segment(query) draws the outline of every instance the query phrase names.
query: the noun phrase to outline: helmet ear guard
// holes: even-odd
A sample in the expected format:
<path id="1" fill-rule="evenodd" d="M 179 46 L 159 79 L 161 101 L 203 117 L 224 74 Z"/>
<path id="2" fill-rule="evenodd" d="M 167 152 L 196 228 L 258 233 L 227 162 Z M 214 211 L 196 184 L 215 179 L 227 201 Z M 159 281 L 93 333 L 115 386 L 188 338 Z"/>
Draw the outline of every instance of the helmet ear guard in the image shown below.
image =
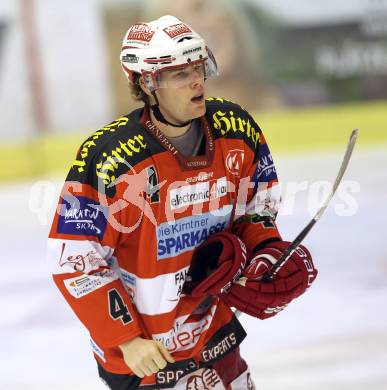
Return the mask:
<path id="1" fill-rule="evenodd" d="M 212 76 L 218 76 L 219 74 L 217 64 L 215 57 L 210 49 L 206 46 L 206 50 L 208 55 L 208 57 L 205 62 L 205 71 L 206 79 Z"/>
<path id="2" fill-rule="evenodd" d="M 141 74 L 143 78 L 145 86 L 149 89 L 149 91 L 153 94 L 154 91 L 158 89 L 157 74 L 147 71 L 142 71 Z"/>

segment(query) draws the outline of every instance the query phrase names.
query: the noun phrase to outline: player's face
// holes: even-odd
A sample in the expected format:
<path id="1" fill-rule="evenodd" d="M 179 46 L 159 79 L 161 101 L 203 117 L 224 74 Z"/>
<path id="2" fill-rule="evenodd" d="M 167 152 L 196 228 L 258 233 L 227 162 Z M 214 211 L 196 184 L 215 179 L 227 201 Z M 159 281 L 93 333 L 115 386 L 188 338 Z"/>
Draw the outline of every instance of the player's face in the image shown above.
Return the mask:
<path id="1" fill-rule="evenodd" d="M 160 110 L 166 118 L 174 123 L 183 123 L 195 118 L 201 117 L 205 113 L 204 80 L 204 69 L 202 64 L 195 64 L 179 70 L 167 71 L 161 73 L 160 78 L 160 87 L 157 92 Z"/>

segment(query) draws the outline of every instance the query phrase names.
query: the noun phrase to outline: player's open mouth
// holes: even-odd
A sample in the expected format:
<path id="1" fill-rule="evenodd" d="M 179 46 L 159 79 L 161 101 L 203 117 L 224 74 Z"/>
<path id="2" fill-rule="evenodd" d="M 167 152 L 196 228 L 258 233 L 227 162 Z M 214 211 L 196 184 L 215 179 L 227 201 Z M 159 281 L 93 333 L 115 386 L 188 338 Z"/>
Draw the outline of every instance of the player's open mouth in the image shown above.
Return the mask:
<path id="1" fill-rule="evenodd" d="M 204 95 L 202 94 L 200 95 L 198 95 L 192 98 L 191 101 L 197 103 L 201 103 L 203 101 L 204 97 Z"/>

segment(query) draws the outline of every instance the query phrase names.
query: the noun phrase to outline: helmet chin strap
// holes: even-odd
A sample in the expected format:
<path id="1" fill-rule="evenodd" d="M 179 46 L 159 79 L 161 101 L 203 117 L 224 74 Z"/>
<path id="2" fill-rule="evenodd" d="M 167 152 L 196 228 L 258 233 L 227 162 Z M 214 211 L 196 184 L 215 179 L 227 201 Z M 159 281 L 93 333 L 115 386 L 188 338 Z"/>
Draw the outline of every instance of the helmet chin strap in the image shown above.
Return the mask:
<path id="1" fill-rule="evenodd" d="M 174 127 L 178 127 L 179 128 L 184 127 L 191 123 L 192 123 L 193 120 L 188 121 L 182 124 L 175 124 L 168 121 L 161 112 L 159 108 L 159 103 L 155 91 L 153 91 L 152 94 L 155 99 L 156 103 L 152 105 L 148 104 L 151 109 L 156 119 L 160 122 Z M 149 98 L 148 101 L 149 103 Z"/>

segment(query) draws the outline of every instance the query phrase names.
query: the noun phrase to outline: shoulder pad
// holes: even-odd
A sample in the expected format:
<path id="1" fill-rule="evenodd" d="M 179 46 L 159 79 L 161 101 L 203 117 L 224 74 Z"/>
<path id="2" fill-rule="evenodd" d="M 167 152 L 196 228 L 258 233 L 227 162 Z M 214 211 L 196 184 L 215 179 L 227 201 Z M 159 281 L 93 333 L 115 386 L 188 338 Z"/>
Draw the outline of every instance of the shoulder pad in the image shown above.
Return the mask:
<path id="1" fill-rule="evenodd" d="M 206 115 L 214 134 L 215 139 L 223 137 L 226 138 L 232 138 L 243 139 L 248 146 L 254 151 L 258 148 L 259 140 L 261 134 L 261 130 L 249 113 L 239 105 L 221 98 L 208 98 L 206 101 Z"/>
<path id="2" fill-rule="evenodd" d="M 244 111 L 248 116 L 248 112 L 242 107 L 238 104 L 220 97 L 210 97 L 206 98 L 206 105 L 208 109 L 213 110 L 219 108 L 228 109 L 232 110 L 233 109 L 239 111 Z"/>
<path id="3" fill-rule="evenodd" d="M 123 173 L 127 172 L 137 164 L 147 158 L 151 155 L 163 151 L 163 149 L 148 133 L 139 122 L 139 114 L 140 110 L 136 110 L 128 116 L 122 117 L 92 134 L 81 146 L 73 163 L 68 176 L 66 180 L 71 180 L 89 184 L 97 189 L 98 181 L 102 181 L 104 185 L 110 185 Z"/>

